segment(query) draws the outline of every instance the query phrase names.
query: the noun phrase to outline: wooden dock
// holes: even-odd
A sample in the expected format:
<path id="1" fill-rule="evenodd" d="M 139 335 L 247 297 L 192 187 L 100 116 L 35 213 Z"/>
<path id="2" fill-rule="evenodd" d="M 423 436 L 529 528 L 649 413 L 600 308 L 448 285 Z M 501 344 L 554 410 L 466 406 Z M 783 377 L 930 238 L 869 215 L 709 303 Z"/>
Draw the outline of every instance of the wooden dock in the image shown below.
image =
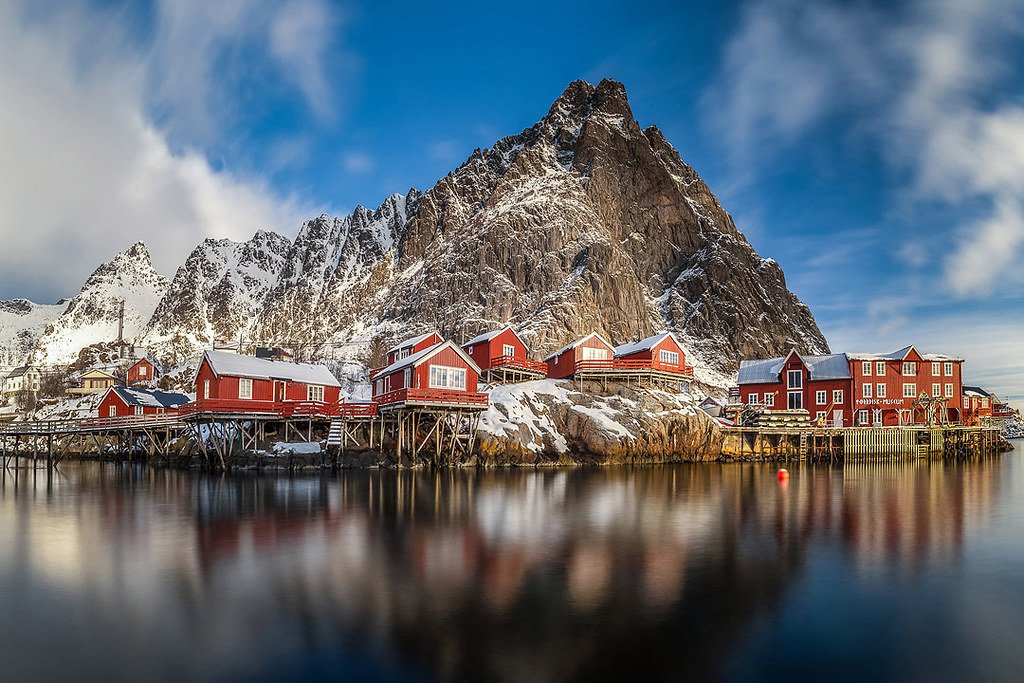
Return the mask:
<path id="1" fill-rule="evenodd" d="M 934 426 L 855 427 L 845 428 L 810 427 L 724 427 L 723 457 L 738 459 L 789 460 L 836 460 L 881 457 L 925 457 L 946 458 L 965 457 L 999 452 L 1001 443 L 1000 431 L 996 428 L 953 425 Z"/>

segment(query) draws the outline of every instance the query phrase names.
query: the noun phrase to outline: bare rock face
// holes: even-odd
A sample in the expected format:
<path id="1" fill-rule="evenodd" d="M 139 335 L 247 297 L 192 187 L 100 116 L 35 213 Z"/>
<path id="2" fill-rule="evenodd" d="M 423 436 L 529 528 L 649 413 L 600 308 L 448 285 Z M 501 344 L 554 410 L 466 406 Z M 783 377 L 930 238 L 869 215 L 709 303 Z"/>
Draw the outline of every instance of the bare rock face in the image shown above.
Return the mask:
<path id="1" fill-rule="evenodd" d="M 481 418 L 477 464 L 489 465 L 612 464 L 662 463 L 711 460 L 720 458 L 722 437 L 718 425 L 702 411 L 698 410 L 688 396 L 650 389 L 639 389 L 623 385 L 611 385 L 608 392 L 584 385 L 582 392 L 570 383 L 542 380 L 492 389 L 492 405 Z"/>

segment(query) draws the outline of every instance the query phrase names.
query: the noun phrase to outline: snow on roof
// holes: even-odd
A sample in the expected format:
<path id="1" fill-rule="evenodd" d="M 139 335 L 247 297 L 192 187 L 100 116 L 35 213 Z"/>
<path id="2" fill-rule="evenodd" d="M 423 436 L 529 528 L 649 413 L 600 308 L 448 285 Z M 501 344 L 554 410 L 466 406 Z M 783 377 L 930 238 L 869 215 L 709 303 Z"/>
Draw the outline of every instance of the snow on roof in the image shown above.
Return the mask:
<path id="1" fill-rule="evenodd" d="M 504 327 L 481 334 L 464 343 L 462 346 L 465 347 L 472 346 L 492 339 L 506 330 L 512 330 L 515 335 L 515 331 L 509 325 L 505 325 Z"/>
<path id="2" fill-rule="evenodd" d="M 598 333 L 594 332 L 584 336 L 550 354 L 542 360 L 545 362 L 557 356 L 566 351 L 573 349 L 591 338 L 595 337 L 600 340 L 610 348 L 614 349 L 614 346 Z"/>
<path id="3" fill-rule="evenodd" d="M 988 392 L 982 388 L 978 386 L 966 386 L 966 384 L 963 388 L 963 394 L 967 396 L 971 396 L 976 397 L 983 398 L 991 396 L 990 392 Z"/>
<path id="4" fill-rule="evenodd" d="M 812 355 L 802 356 L 796 354 L 810 370 L 810 380 L 851 379 L 847 354 Z M 771 383 L 779 381 L 780 372 L 789 356 L 766 359 L 741 360 L 738 377 L 738 384 Z"/>
<path id="5" fill-rule="evenodd" d="M 681 347 L 678 338 L 672 333 L 668 331 L 663 331 L 659 333 L 636 342 L 623 344 L 615 348 L 615 356 L 623 356 L 651 349 L 665 339 L 670 337 Z"/>
<path id="6" fill-rule="evenodd" d="M 854 360 L 903 360 L 909 353 L 911 349 L 918 350 L 912 344 L 890 353 L 849 353 L 848 357 Z M 941 354 L 923 354 L 918 352 L 922 359 L 926 361 L 962 361 L 963 359 L 958 357 Z"/>
<path id="7" fill-rule="evenodd" d="M 183 393 L 117 386 L 111 388 L 127 405 L 132 406 L 167 408 L 177 407 L 190 402 L 189 396 Z"/>
<path id="8" fill-rule="evenodd" d="M 479 374 L 480 370 L 479 366 L 457 345 L 449 341 L 443 341 L 428 348 L 398 360 L 383 369 L 378 373 L 373 376 L 375 380 L 394 373 L 407 367 L 415 367 L 444 348 L 452 348 L 472 368 Z"/>
<path id="9" fill-rule="evenodd" d="M 85 377 L 92 374 L 99 374 L 111 379 L 116 379 L 116 377 L 112 374 L 106 370 L 98 367 L 94 367 L 87 370 L 80 375 L 81 377 Z"/>
<path id="10" fill-rule="evenodd" d="M 207 350 L 204 355 L 216 376 L 225 375 L 258 378 L 286 380 L 308 384 L 341 387 L 340 383 L 326 366 L 282 361 L 274 361 L 223 351 Z"/>
<path id="11" fill-rule="evenodd" d="M 415 345 L 437 333 L 432 331 L 421 335 L 409 338 L 388 349 L 387 353 L 392 353 L 404 348 Z"/>

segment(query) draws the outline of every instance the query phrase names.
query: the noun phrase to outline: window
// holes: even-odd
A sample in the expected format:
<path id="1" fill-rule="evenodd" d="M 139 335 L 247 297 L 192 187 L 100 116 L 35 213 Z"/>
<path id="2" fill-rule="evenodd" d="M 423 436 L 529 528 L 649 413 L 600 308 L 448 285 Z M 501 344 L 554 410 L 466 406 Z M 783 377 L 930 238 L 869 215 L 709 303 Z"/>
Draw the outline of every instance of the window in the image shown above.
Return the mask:
<path id="1" fill-rule="evenodd" d="M 673 365 L 679 365 L 679 354 L 676 352 L 666 350 L 662 349 L 664 350 L 660 350 L 660 362 Z"/>
<path id="2" fill-rule="evenodd" d="M 865 398 L 872 398 L 872 384 L 869 382 L 862 384 L 862 396 Z"/>
<path id="3" fill-rule="evenodd" d="M 953 362 L 944 362 L 944 376 L 953 376 Z"/>
<path id="4" fill-rule="evenodd" d="M 858 413 L 858 426 L 867 426 L 868 422 L 868 410 L 859 410 Z"/>
<path id="5" fill-rule="evenodd" d="M 862 361 L 862 374 L 866 376 L 870 376 L 872 374 L 871 369 L 872 369 L 872 365 L 871 361 Z"/>
<path id="6" fill-rule="evenodd" d="M 876 361 L 875 374 L 878 376 L 884 376 L 885 372 L 885 361 Z"/>
<path id="7" fill-rule="evenodd" d="M 238 398 L 243 399 L 252 399 L 252 379 L 248 378 L 239 378 Z"/>
<path id="8" fill-rule="evenodd" d="M 825 405 L 827 401 L 827 392 L 824 390 L 817 390 L 816 393 L 816 405 Z"/>
<path id="9" fill-rule="evenodd" d="M 953 398 L 953 383 L 945 383 L 945 398 Z"/>
<path id="10" fill-rule="evenodd" d="M 966 409 L 970 409 L 970 407 L 971 399 L 968 397 L 964 397 L 963 400 L 963 407 Z"/>
<path id="11" fill-rule="evenodd" d="M 320 385 L 307 385 L 307 400 L 311 401 L 322 402 L 324 401 L 324 387 Z"/>
<path id="12" fill-rule="evenodd" d="M 917 367 L 915 362 L 911 361 L 905 361 L 902 365 L 902 372 L 903 376 L 916 376 L 917 372 Z"/>
<path id="13" fill-rule="evenodd" d="M 749 396 L 748 400 L 748 404 L 757 404 L 759 399 L 759 394 L 755 393 L 751 393 Z"/>
<path id="14" fill-rule="evenodd" d="M 912 383 L 903 383 L 903 398 L 916 398 L 917 389 L 916 384 Z"/>
<path id="15" fill-rule="evenodd" d="M 375 381 L 375 395 L 379 395 L 383 393 L 383 381 L 379 379 Z"/>
<path id="16" fill-rule="evenodd" d="M 788 408 L 792 410 L 801 409 L 803 408 L 802 399 L 802 392 L 788 392 Z"/>
<path id="17" fill-rule="evenodd" d="M 466 370 L 462 368 L 458 368 L 435 365 L 430 365 L 430 377 L 429 384 L 431 388 L 462 390 L 466 389 Z"/>
<path id="18" fill-rule="evenodd" d="M 822 424 L 827 418 L 827 411 L 817 411 L 815 419 L 816 421 L 820 421 Z"/>
<path id="19" fill-rule="evenodd" d="M 412 368 L 406 368 L 404 371 L 404 388 L 411 388 L 412 382 Z"/>
<path id="20" fill-rule="evenodd" d="M 942 397 L 942 388 L 940 383 L 932 383 L 932 397 Z"/>
<path id="21" fill-rule="evenodd" d="M 774 407 L 775 399 L 775 393 L 764 393 L 764 405 L 768 407 Z"/>
<path id="22" fill-rule="evenodd" d="M 138 416 L 143 414 L 143 408 L 140 406 L 135 406 L 134 409 L 134 413 L 137 417 Z"/>
<path id="23" fill-rule="evenodd" d="M 989 402 L 987 398 L 982 398 L 980 402 L 982 408 L 987 408 L 989 404 Z"/>
<path id="24" fill-rule="evenodd" d="M 396 355 L 396 361 L 408 357 L 410 354 L 410 347 L 399 349 Z"/>
<path id="25" fill-rule="evenodd" d="M 876 386 L 876 398 L 886 398 L 887 392 L 886 384 L 882 383 L 878 383 Z"/>
<path id="26" fill-rule="evenodd" d="M 841 389 L 839 390 L 833 390 L 833 403 L 838 404 L 843 403 L 844 399 L 844 393 Z"/>
<path id="27" fill-rule="evenodd" d="M 608 357 L 608 350 L 604 348 L 584 347 L 582 356 L 583 360 L 606 360 Z"/>
<path id="28" fill-rule="evenodd" d="M 508 357 L 514 357 L 515 353 L 515 349 L 514 345 L 504 344 L 502 348 L 502 355 Z"/>
<path id="29" fill-rule="evenodd" d="M 873 420 L 873 424 L 876 426 L 882 426 L 883 424 L 882 409 L 875 409 L 872 416 Z"/>
<path id="30" fill-rule="evenodd" d="M 144 363 L 143 365 L 140 365 L 138 373 L 140 377 L 146 377 L 147 375 L 147 367 Z"/>
<path id="31" fill-rule="evenodd" d="M 111 405 L 108 410 L 108 416 L 113 417 L 116 415 L 116 410 L 115 406 Z"/>
<path id="32" fill-rule="evenodd" d="M 941 364 L 938 362 L 932 362 L 931 367 L 931 371 L 933 376 L 937 376 L 940 374 L 940 370 Z"/>
<path id="33" fill-rule="evenodd" d="M 210 380 L 204 380 L 203 387 L 203 399 L 210 399 Z"/>
<path id="34" fill-rule="evenodd" d="M 802 388 L 802 370 L 789 370 L 787 374 L 787 387 L 790 389 L 797 389 Z"/>

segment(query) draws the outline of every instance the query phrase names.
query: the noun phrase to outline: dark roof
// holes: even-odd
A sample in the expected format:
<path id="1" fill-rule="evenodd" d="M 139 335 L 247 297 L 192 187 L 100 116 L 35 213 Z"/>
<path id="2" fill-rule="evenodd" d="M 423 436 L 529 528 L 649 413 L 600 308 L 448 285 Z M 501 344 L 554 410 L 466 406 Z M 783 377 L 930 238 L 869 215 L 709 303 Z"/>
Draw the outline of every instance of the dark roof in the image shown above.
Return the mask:
<path id="1" fill-rule="evenodd" d="M 189 396 L 179 392 L 170 392 L 132 387 L 117 386 L 110 388 L 129 406 L 171 408 L 180 406 L 190 402 Z"/>
<path id="2" fill-rule="evenodd" d="M 34 369 L 33 366 L 21 366 L 12 370 L 7 376 L 9 378 L 21 377 L 28 373 L 30 370 Z"/>
<path id="3" fill-rule="evenodd" d="M 978 386 L 972 386 L 964 385 L 962 389 L 964 394 L 974 393 L 982 397 L 989 397 L 993 395 L 991 393 Z"/>

